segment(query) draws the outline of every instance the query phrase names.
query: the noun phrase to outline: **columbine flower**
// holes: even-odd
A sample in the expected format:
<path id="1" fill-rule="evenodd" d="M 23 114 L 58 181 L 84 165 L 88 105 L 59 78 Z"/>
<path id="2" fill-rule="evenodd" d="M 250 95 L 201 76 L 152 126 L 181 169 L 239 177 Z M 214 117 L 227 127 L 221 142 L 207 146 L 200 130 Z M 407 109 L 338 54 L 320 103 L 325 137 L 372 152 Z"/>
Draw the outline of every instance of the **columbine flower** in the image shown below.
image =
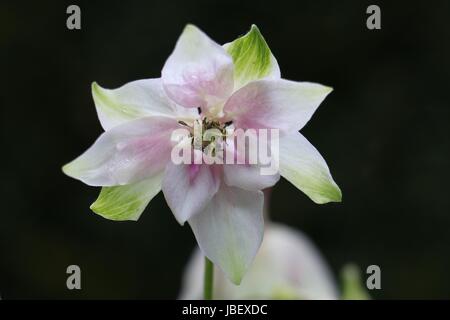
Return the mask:
<path id="1" fill-rule="evenodd" d="M 161 78 L 134 81 L 114 90 L 103 89 L 93 82 L 92 93 L 100 121 L 105 131 L 85 153 L 63 168 L 65 173 L 89 185 L 103 187 L 98 199 L 92 204 L 91 209 L 106 218 L 114 220 L 137 220 L 151 199 L 161 190 L 177 221 L 181 224 L 188 221 L 204 255 L 221 268 L 233 283 L 239 283 L 254 258 L 261 243 L 263 234 L 263 194 L 260 190 L 275 185 L 280 175 L 262 176 L 255 165 L 176 165 L 171 161 L 172 131 L 181 128 L 192 128 L 195 123 L 207 124 L 221 131 L 231 122 L 236 129 L 279 129 L 280 138 L 279 153 L 279 173 L 310 197 L 316 204 L 341 200 L 341 193 L 331 176 L 327 165 L 316 149 L 298 132 L 307 122 L 321 102 L 332 89 L 318 84 L 288 81 L 280 78 L 280 71 L 277 62 L 256 26 L 245 35 L 221 47 L 193 25 L 187 25 L 180 37 L 173 52 L 164 65 Z"/>
<path id="2" fill-rule="evenodd" d="M 339 299 L 339 294 L 334 280 L 328 266 L 320 253 L 311 241 L 301 232 L 279 224 L 268 222 L 266 228 L 263 243 L 253 263 L 239 287 L 231 283 L 220 273 L 216 273 L 214 289 L 216 299 L 331 299 Z M 204 262 L 201 252 L 197 249 L 192 256 L 186 268 L 183 278 L 183 283 L 179 299 L 202 299 L 202 267 Z"/>

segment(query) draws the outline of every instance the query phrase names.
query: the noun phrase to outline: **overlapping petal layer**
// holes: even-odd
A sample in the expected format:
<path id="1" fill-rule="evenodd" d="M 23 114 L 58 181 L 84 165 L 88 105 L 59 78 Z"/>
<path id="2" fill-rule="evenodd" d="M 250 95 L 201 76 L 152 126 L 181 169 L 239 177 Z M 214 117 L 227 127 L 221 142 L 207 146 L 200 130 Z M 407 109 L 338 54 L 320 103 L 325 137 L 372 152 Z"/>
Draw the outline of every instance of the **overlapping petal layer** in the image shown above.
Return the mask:
<path id="1" fill-rule="evenodd" d="M 251 82 L 234 93 L 226 103 L 224 107 L 225 119 L 232 120 L 236 127 L 241 128 L 252 128 L 256 129 L 263 128 L 275 128 L 279 129 L 283 132 L 290 132 L 300 130 L 309 120 L 319 105 L 332 90 L 331 88 L 318 84 L 306 82 L 298 82 L 281 79 L 276 80 L 259 80 Z"/>
<path id="2" fill-rule="evenodd" d="M 177 110 L 175 103 L 168 98 L 163 88 L 161 79 L 145 79 L 130 82 L 117 89 L 107 89 L 100 87 L 95 81 L 92 85 L 92 94 L 100 122 L 105 131 L 126 122 L 144 117 L 153 116 L 162 116 L 175 117 Z"/>
<path id="3" fill-rule="evenodd" d="M 161 172 L 170 160 L 170 154 L 172 147 L 170 139 L 173 130 L 179 126 L 176 120 L 165 117 L 147 117 L 124 123 L 103 133 L 88 150 L 76 159 L 63 167 L 64 173 L 91 186 L 113 186 L 129 184 L 149 178 Z"/>
<path id="4" fill-rule="evenodd" d="M 175 217 L 180 224 L 182 224 L 196 214 L 202 211 L 208 204 L 217 191 L 220 184 L 219 177 L 215 176 L 214 171 L 212 166 L 199 164 L 181 164 L 177 165 L 169 162 L 165 171 L 162 188 L 165 198 Z"/>
<path id="5" fill-rule="evenodd" d="M 233 88 L 233 64 L 232 59 L 222 46 L 216 43 L 195 26 L 191 25 L 187 25 L 179 39 L 173 52 L 164 65 L 162 72 L 162 78 L 166 92 L 170 98 L 179 104 L 186 107 L 201 107 L 205 110 L 215 107 L 219 103 L 225 101 L 232 92 Z"/>

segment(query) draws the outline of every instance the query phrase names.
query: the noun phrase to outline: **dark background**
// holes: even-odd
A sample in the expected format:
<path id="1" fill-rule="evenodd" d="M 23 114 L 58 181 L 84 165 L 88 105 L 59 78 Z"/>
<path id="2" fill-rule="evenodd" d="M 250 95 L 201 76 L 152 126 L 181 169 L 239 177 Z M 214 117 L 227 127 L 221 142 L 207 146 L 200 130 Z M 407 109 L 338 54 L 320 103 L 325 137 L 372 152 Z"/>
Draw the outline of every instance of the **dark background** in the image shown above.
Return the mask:
<path id="1" fill-rule="evenodd" d="M 0 6 L 1 118 L 0 292 L 3 299 L 30 298 L 175 298 L 178 292 L 182 271 L 195 243 L 191 230 L 176 223 L 161 194 L 153 200 L 138 222 L 111 222 L 92 213 L 88 208 L 100 192 L 62 174 L 61 166 L 83 152 L 102 132 L 90 93 L 90 83 L 95 80 L 105 87 L 113 88 L 133 80 L 160 76 L 161 69 L 186 23 L 193 22 L 219 43 L 227 42 L 246 32 L 253 22 L 258 25 L 278 60 L 284 78 L 317 82 L 333 86 L 335 90 L 321 106 L 303 132 L 327 160 L 334 177 L 344 193 L 342 204 L 316 205 L 286 181 L 281 181 L 274 189 L 271 204 L 272 219 L 304 230 L 321 249 L 336 275 L 345 263 L 353 261 L 363 268 L 377 263 L 382 269 L 382 289 L 370 294 L 376 298 L 450 298 L 450 280 L 449 147 L 449 76 L 450 2 L 376 1 L 382 12 L 382 30 L 371 31 L 366 28 L 366 8 L 371 3 L 363 1 L 193 1 L 167 1 L 72 1 L 82 8 L 82 30 L 72 32 L 66 28 L 66 8 L 71 2 L 58 1 L 2 2 Z M 77 263 L 82 269 L 82 291 L 66 290 L 66 266 Z"/>

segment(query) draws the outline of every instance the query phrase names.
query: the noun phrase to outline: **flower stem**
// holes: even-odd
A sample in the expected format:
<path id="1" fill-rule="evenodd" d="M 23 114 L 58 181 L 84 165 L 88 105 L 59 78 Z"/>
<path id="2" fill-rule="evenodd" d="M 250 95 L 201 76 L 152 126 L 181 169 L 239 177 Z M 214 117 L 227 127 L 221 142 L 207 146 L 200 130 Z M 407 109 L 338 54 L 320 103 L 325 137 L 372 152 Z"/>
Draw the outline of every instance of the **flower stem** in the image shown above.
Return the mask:
<path id="1" fill-rule="evenodd" d="M 213 296 L 213 286 L 214 270 L 214 266 L 212 262 L 206 257 L 205 258 L 204 279 L 204 299 L 207 300 L 212 300 Z"/>

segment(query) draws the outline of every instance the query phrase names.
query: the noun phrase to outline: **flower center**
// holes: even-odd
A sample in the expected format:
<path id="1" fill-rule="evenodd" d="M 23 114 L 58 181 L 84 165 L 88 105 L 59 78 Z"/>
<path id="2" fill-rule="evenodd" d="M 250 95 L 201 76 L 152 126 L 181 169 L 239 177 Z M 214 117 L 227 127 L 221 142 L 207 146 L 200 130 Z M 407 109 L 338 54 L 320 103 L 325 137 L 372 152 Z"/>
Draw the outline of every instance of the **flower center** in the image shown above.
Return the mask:
<path id="1" fill-rule="evenodd" d="M 215 119 L 210 118 L 206 117 L 202 117 L 195 120 L 192 125 L 190 125 L 183 121 L 179 121 L 178 123 L 188 128 L 190 132 L 189 138 L 191 138 L 191 142 L 194 148 L 195 149 L 205 151 L 206 148 L 213 149 L 209 151 L 212 151 L 214 155 L 216 149 L 221 148 L 220 144 L 221 144 L 226 140 L 227 134 L 227 129 L 232 123 L 231 121 L 223 123 Z"/>

